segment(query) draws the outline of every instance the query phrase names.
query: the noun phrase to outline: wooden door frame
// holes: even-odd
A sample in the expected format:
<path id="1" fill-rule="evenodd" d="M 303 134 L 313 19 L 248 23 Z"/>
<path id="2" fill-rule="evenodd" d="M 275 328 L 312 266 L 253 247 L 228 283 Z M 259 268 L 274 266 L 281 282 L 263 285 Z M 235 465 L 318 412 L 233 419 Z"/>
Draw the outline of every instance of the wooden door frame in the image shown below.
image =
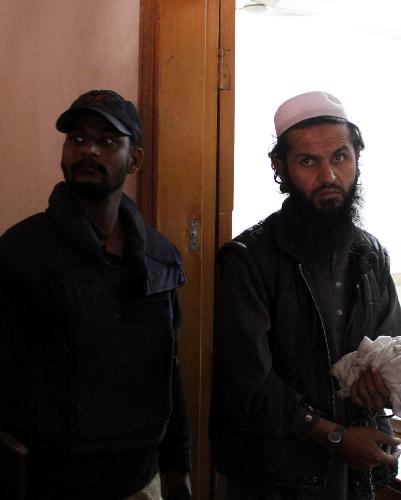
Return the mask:
<path id="1" fill-rule="evenodd" d="M 220 6 L 219 33 L 219 50 L 224 51 L 225 65 L 221 70 L 225 72 L 225 76 L 219 75 L 221 80 L 218 105 L 218 179 L 217 190 L 218 194 L 217 231 L 217 248 L 232 238 L 232 220 L 234 189 L 234 160 L 235 86 L 235 0 L 221 0 Z"/>
<path id="2" fill-rule="evenodd" d="M 213 275 L 209 279 L 199 270 L 204 266 L 213 270 L 215 264 L 210 261 L 210 256 L 216 249 L 209 250 L 206 263 L 205 256 L 190 256 L 187 252 L 185 238 L 181 235 L 177 238 L 174 229 L 165 227 L 161 218 L 163 201 L 161 191 L 167 188 L 160 181 L 161 168 L 169 169 L 170 165 L 160 150 L 160 143 L 164 138 L 162 134 L 166 134 L 165 113 L 173 117 L 175 101 L 171 95 L 174 91 L 172 87 L 181 85 L 178 75 L 182 76 L 183 70 L 178 67 L 177 78 L 167 82 L 164 76 L 164 65 L 168 64 L 163 44 L 167 20 L 171 18 L 169 10 L 177 8 L 176 2 L 166 2 L 162 4 L 163 0 L 143 0 L 141 3 L 140 32 L 139 106 L 144 132 L 145 163 L 138 177 L 137 192 L 138 204 L 147 221 L 164 233 L 177 245 L 183 257 L 188 283 L 179 293 L 182 316 L 180 347 L 181 369 L 193 439 L 192 447 L 193 456 L 192 486 L 194 499 L 203 500 L 209 497 L 210 454 L 208 446 L 207 426 L 210 386 L 211 352 L 211 337 L 202 333 L 212 328 L 211 306 L 202 302 L 207 289 L 209 297 L 213 297 Z M 180 26 L 167 27 L 170 31 L 171 56 L 173 64 L 180 66 L 176 54 L 181 49 L 176 46 L 175 37 L 179 38 Z M 202 220 L 202 233 L 204 219 L 199 205 L 195 203 L 189 218 Z M 202 234 L 202 245 L 210 246 L 210 236 L 207 244 Z M 187 146 L 186 142 L 177 137 L 183 149 Z M 193 325 L 187 325 L 191 315 Z M 191 79 L 192 75 L 187 73 L 186 77 Z M 189 336 L 192 340 L 190 346 L 188 340 Z M 177 143 L 170 147 L 178 147 Z"/>
<path id="3" fill-rule="evenodd" d="M 155 226 L 176 244 L 183 256 L 188 283 L 179 293 L 183 319 L 180 348 L 183 380 L 193 435 L 193 500 L 209 499 L 212 474 L 208 433 L 208 420 L 212 374 L 212 344 L 214 289 L 214 259 L 217 245 L 231 232 L 230 198 L 232 194 L 232 160 L 233 138 L 229 138 L 234 120 L 219 134 L 223 118 L 228 118 L 229 89 L 225 90 L 225 106 L 221 107 L 221 97 L 218 90 L 219 76 L 219 48 L 222 41 L 220 17 L 233 9 L 234 0 L 142 0 L 140 18 L 139 96 L 138 104 L 144 132 L 145 163 L 137 178 L 137 201 L 146 221 Z M 200 247 L 194 251 L 188 250 L 189 220 L 200 220 Z M 217 146 L 224 139 L 224 160 L 220 162 L 221 152 Z M 183 186 L 176 186 L 180 174 L 187 175 Z M 220 194 L 220 185 L 226 186 L 226 195 Z M 189 168 L 194 174 L 189 176 L 185 171 Z M 221 182 L 224 176 L 228 182 Z"/>
<path id="4" fill-rule="evenodd" d="M 143 165 L 137 176 L 136 185 L 136 200 L 146 222 L 156 227 L 156 193 L 157 163 L 156 164 L 158 138 L 157 129 L 157 83 L 158 57 L 157 53 L 158 39 L 158 0 L 140 0 L 140 22 L 139 45 L 138 84 L 138 105 L 143 131 L 143 147 L 145 151 L 145 157 Z"/>

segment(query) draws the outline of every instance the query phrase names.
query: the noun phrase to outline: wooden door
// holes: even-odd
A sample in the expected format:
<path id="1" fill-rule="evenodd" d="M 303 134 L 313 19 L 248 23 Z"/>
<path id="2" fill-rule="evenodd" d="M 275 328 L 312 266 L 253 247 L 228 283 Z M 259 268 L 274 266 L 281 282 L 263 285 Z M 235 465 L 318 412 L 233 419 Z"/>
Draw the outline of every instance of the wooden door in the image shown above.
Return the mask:
<path id="1" fill-rule="evenodd" d="M 182 252 L 188 283 L 179 293 L 182 312 L 180 352 L 182 372 L 193 436 L 193 492 L 195 500 L 209 499 L 212 474 L 208 436 L 208 419 L 212 371 L 213 299 L 214 291 L 214 261 L 216 249 L 222 239 L 230 236 L 231 220 L 233 125 L 232 96 L 233 74 L 230 78 L 230 53 L 219 50 L 234 48 L 220 46 L 231 38 L 226 31 L 220 31 L 220 20 L 231 12 L 233 22 L 234 0 L 143 0 L 141 4 L 140 66 L 139 81 L 139 106 L 144 129 L 146 160 L 138 179 L 137 199 L 145 218 L 171 239 Z M 231 122 L 220 132 L 222 124 L 230 114 L 231 105 Z M 219 193 L 219 185 L 225 185 L 225 195 Z M 229 182 L 220 182 L 223 176 Z M 219 141 L 224 144 L 220 150 Z"/>

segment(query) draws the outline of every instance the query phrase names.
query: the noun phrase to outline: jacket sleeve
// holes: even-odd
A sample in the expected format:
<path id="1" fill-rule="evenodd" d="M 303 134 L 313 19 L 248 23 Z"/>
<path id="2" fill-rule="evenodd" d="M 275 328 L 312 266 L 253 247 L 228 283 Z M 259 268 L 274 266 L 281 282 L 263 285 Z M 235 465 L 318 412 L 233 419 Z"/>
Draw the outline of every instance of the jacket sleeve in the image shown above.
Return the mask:
<path id="1" fill-rule="evenodd" d="M 172 413 L 166 433 L 159 447 L 159 462 L 161 473 L 185 473 L 191 471 L 191 436 L 183 389 L 180 372 L 180 366 L 178 356 L 178 333 L 180 321 L 180 316 L 178 300 L 175 292 L 173 292 L 172 300 L 173 302 L 174 315 L 175 345 L 176 343 L 174 362 L 175 366 L 174 371 L 172 397 L 173 408 Z"/>
<path id="2" fill-rule="evenodd" d="M 401 315 L 401 310 L 397 291 L 392 277 L 390 271 L 390 259 L 387 250 L 380 243 L 377 239 L 365 231 L 363 231 L 363 235 L 372 251 L 372 255 L 375 255 L 373 270 L 369 276 L 373 276 L 373 280 L 366 289 L 368 290 L 370 286 L 375 298 L 363 295 L 366 305 L 371 305 L 378 306 L 378 312 L 375 316 L 375 322 L 373 326 L 373 338 L 380 336 L 395 336 L 400 335 Z"/>
<path id="3" fill-rule="evenodd" d="M 401 334 L 401 310 L 395 284 L 389 272 L 385 281 L 386 285 L 382 294 L 380 307 L 379 322 L 375 334 L 375 338 L 382 335 L 394 337 Z"/>
<path id="4" fill-rule="evenodd" d="M 245 249 L 234 251 L 232 247 L 220 254 L 218 265 L 218 277 L 215 316 L 215 344 L 216 380 L 217 391 L 234 422 L 248 432 L 261 435 L 273 434 L 277 436 L 289 435 L 301 439 L 306 439 L 309 433 L 319 419 L 318 414 L 305 404 L 297 391 L 278 377 L 273 368 L 272 354 L 269 348 L 269 331 L 272 325 L 269 312 L 256 290 L 254 274 L 250 270 Z"/>
<path id="5" fill-rule="evenodd" d="M 0 270 L 0 431 L 9 431 L 9 410 L 15 389 L 15 381 L 17 376 L 18 362 L 21 356 L 22 347 L 21 340 L 19 333 L 21 329 L 21 322 L 24 316 L 22 306 L 17 310 L 14 304 L 24 304 L 24 298 L 22 294 L 18 297 L 17 292 L 12 284 L 14 280 L 10 279 L 8 275 Z"/>
<path id="6" fill-rule="evenodd" d="M 10 403 L 11 392 L 10 381 L 14 377 L 10 376 L 10 372 L 12 369 L 12 363 L 9 342 L 9 331 L 7 327 L 6 314 L 4 300 L 4 295 L 0 289 L 0 302 L 1 300 L 0 309 L 0 431 L 3 431 L 7 430 L 8 415 L 8 410 Z"/>

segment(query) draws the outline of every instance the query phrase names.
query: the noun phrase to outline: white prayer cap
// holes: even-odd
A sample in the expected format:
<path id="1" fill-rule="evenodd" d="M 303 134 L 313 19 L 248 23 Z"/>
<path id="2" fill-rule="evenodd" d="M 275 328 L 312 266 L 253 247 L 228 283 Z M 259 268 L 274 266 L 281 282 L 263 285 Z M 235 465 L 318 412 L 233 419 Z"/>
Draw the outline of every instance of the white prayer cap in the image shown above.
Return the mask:
<path id="1" fill-rule="evenodd" d="M 328 93 L 320 91 L 312 91 L 291 98 L 280 105 L 276 112 L 274 119 L 277 137 L 294 125 L 306 119 L 321 116 L 332 116 L 347 119 L 347 115 L 343 106 L 339 99 Z"/>

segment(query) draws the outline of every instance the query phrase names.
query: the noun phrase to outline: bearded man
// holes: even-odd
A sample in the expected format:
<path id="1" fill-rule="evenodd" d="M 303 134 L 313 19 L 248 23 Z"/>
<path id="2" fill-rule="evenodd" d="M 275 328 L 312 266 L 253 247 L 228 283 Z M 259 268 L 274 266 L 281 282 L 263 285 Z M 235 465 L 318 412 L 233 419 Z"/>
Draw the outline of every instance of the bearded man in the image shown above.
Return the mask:
<path id="1" fill-rule="evenodd" d="M 374 339 L 381 335 L 395 336 L 400 333 L 401 311 L 389 269 L 389 257 L 378 240 L 357 226 L 360 196 L 358 160 L 364 145 L 359 128 L 349 121 L 342 104 L 336 97 L 324 92 L 309 92 L 291 98 L 279 107 L 275 116 L 277 142 L 270 154 L 275 179 L 280 185 L 281 192 L 289 194 L 280 210 L 223 246 L 219 252 L 215 339 L 215 378 L 210 423 L 210 435 L 217 469 L 228 478 L 228 500 L 344 500 L 373 498 L 375 490 L 389 481 L 396 471 L 396 446 L 399 441 L 393 437 L 383 409 L 390 406 L 390 392 L 378 371 L 367 369 L 353 384 L 350 398 L 340 400 L 332 373 L 332 365 L 345 354 L 355 350 L 364 336 Z"/>
<path id="2" fill-rule="evenodd" d="M 177 347 L 180 317 L 176 291 L 185 281 L 180 255 L 172 243 L 145 222 L 134 202 L 123 193 L 124 180 L 140 168 L 144 154 L 141 144 L 142 132 L 138 114 L 133 104 L 112 90 L 92 90 L 78 97 L 57 120 L 56 128 L 65 135 L 62 156 L 62 169 L 65 181 L 55 185 L 46 211 L 32 216 L 9 229 L 0 239 L 0 385 L 1 391 L 0 428 L 28 447 L 26 500 L 161 500 L 160 472 L 165 473 L 169 500 L 188 500 L 191 496 L 189 475 L 191 441 L 179 370 Z"/>

